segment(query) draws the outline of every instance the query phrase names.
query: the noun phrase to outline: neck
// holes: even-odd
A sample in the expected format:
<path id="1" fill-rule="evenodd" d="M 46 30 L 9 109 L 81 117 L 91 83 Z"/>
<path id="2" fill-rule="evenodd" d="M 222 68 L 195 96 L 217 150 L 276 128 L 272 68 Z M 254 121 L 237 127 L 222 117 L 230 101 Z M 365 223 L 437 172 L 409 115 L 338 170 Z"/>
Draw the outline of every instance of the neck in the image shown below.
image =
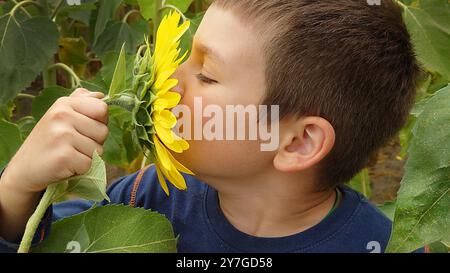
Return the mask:
<path id="1" fill-rule="evenodd" d="M 331 210 L 335 201 L 335 192 L 333 189 L 326 191 L 317 191 L 314 186 L 314 181 L 307 178 L 307 175 L 301 176 L 293 176 L 289 174 L 281 174 L 271 175 L 266 173 L 257 177 L 237 181 L 216 181 L 218 183 L 210 183 L 218 192 L 221 208 L 228 221 L 237 229 L 247 234 L 258 237 L 284 237 L 298 233 L 312 227 L 322 221 Z M 214 181 L 210 179 L 206 181 Z"/>

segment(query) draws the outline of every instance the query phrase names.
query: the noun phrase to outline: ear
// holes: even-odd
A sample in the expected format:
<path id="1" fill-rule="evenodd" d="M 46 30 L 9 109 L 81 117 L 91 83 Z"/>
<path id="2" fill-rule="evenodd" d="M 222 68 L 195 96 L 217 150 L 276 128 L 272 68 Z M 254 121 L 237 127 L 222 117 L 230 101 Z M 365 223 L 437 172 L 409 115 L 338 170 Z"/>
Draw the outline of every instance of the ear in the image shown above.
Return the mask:
<path id="1" fill-rule="evenodd" d="M 284 135 L 280 136 L 280 144 L 279 149 L 274 159 L 274 167 L 278 170 L 284 172 L 296 172 L 308 169 L 319 163 L 330 152 L 334 145 L 335 141 L 335 132 L 331 124 L 326 119 L 319 117 L 307 117 L 293 121 Z"/>

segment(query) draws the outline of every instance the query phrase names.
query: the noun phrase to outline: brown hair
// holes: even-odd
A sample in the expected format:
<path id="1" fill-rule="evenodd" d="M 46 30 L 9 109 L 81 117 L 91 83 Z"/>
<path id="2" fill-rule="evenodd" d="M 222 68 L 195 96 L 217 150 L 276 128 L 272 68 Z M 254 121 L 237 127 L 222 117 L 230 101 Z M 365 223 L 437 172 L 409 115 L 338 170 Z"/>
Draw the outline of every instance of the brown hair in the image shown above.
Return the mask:
<path id="1" fill-rule="evenodd" d="M 334 187 L 348 181 L 358 172 L 367 165 L 369 158 L 383 145 L 399 131 L 406 121 L 414 101 L 417 81 L 420 71 L 407 30 L 403 21 L 400 8 L 390 0 L 382 0 L 379 6 L 371 6 L 364 0 L 216 0 L 213 5 L 226 9 L 230 9 L 257 29 L 265 38 L 267 95 L 263 105 L 280 105 L 280 116 L 320 116 L 331 122 L 336 134 L 335 145 L 329 154 L 320 164 L 319 181 L 322 188 Z"/>

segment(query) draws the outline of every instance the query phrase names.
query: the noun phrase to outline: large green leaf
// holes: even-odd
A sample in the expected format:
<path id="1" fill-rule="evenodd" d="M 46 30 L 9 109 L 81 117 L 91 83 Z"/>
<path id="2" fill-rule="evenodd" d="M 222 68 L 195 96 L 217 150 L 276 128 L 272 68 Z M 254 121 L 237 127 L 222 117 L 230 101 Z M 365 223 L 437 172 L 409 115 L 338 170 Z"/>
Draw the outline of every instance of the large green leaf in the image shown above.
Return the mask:
<path id="1" fill-rule="evenodd" d="M 424 64 L 427 69 L 433 72 L 437 72 L 445 77 L 450 82 L 450 52 L 449 48 L 450 42 L 450 3 L 446 0 L 426 0 L 424 1 L 417 1 L 410 6 L 404 6 L 404 19 L 412 38 L 415 49 L 420 61 Z"/>
<path id="2" fill-rule="evenodd" d="M 50 61 L 58 46 L 58 31 L 55 24 L 49 19 L 42 17 L 35 17 L 24 21 L 20 21 L 14 16 L 8 13 L 0 17 L 0 104 L 4 104 L 15 97 L 17 93 L 28 87 L 31 83 Z"/>
<path id="3" fill-rule="evenodd" d="M 436 241 L 450 241 L 450 185 L 450 86 L 437 92 L 430 98 L 421 103 L 413 131 L 413 135 L 408 150 L 409 158 L 406 164 L 405 172 L 397 198 L 392 237 L 386 250 L 390 252 L 409 252 Z"/>
<path id="4" fill-rule="evenodd" d="M 21 135 L 20 132 L 19 127 L 15 124 L 6 121 L 0 118 L 0 168 L 4 167 L 14 155 L 19 148 L 22 143 Z"/>
<path id="5" fill-rule="evenodd" d="M 163 215 L 140 208 L 134 208 L 129 206 L 119 205 L 109 205 L 111 206 L 95 207 L 83 213 L 64 219 L 53 224 L 51 233 L 48 239 L 39 247 L 32 252 L 45 253 L 79 252 L 86 253 L 171 253 L 176 252 L 176 241 L 172 227 L 169 221 Z"/>
<path id="6" fill-rule="evenodd" d="M 126 43 L 125 49 L 127 54 L 134 54 L 138 45 L 144 41 L 144 33 L 140 33 L 136 28 L 129 27 L 131 26 L 126 23 L 121 21 L 113 21 L 107 24 L 105 29 L 95 42 L 94 47 L 94 51 L 98 56 L 102 56 L 110 51 L 114 51 L 119 52 L 121 49 L 123 44 Z"/>
<path id="7" fill-rule="evenodd" d="M 32 116 L 38 121 L 47 111 L 51 106 L 58 98 L 70 95 L 71 91 L 62 87 L 58 86 L 53 86 L 42 90 L 39 95 L 33 100 L 32 107 Z"/>
<path id="8" fill-rule="evenodd" d="M 388 201 L 383 204 L 377 207 L 384 213 L 386 217 L 387 216 L 391 221 L 393 221 L 395 212 L 396 205 L 395 201 Z"/>

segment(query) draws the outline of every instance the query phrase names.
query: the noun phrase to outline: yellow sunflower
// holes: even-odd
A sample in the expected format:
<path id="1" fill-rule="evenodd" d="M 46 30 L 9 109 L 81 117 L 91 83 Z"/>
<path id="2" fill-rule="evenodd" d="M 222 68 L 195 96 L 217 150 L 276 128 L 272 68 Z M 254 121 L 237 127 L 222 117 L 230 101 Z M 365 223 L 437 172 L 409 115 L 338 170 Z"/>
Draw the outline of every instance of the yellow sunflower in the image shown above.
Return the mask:
<path id="1" fill-rule="evenodd" d="M 180 102 L 181 95 L 171 91 L 178 84 L 178 80 L 171 78 L 180 63 L 185 57 L 187 53 L 180 57 L 180 38 L 189 28 L 190 22 L 186 21 L 180 24 L 181 15 L 177 12 L 172 12 L 164 17 L 158 29 L 153 54 L 151 54 L 151 48 L 147 39 L 146 52 L 141 56 L 142 47 L 138 52 L 136 62 L 133 88 L 135 93 L 138 97 L 134 111 L 134 118 L 135 132 L 142 146 L 146 147 L 149 152 L 146 156 L 155 164 L 159 182 L 168 196 L 169 194 L 166 179 L 181 191 L 187 189 L 185 180 L 180 172 L 194 175 L 191 171 L 185 167 L 172 156 L 171 152 L 181 153 L 189 148 L 189 144 L 172 131 L 177 122 L 176 116 L 170 110 Z"/>

